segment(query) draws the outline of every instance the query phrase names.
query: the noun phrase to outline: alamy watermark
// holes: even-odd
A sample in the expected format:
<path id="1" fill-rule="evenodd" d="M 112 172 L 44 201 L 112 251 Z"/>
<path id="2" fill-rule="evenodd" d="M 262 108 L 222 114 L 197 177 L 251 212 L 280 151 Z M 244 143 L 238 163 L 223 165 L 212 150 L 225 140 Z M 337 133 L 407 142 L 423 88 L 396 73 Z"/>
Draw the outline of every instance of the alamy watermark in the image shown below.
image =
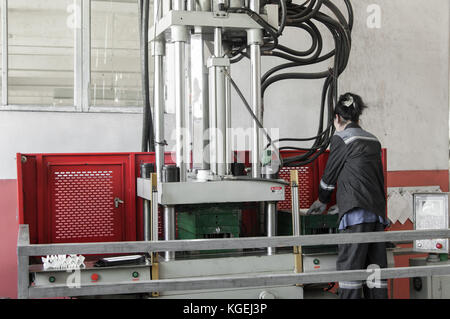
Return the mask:
<path id="1" fill-rule="evenodd" d="M 373 264 L 368 266 L 366 272 L 370 273 L 366 281 L 366 283 L 367 287 L 371 289 L 376 288 L 385 288 L 385 283 L 386 282 L 381 279 L 381 270 L 380 266 L 376 264 Z"/>
<path id="2" fill-rule="evenodd" d="M 192 152 L 194 164 L 199 161 L 209 164 L 215 163 L 220 164 L 225 164 L 223 159 L 231 158 L 232 162 L 241 163 L 245 163 L 252 162 L 252 156 L 243 156 L 235 153 L 241 153 L 252 149 L 255 137 L 255 131 L 251 128 L 230 128 L 224 133 L 218 129 L 208 129 L 204 131 L 202 136 L 196 136 L 193 138 L 189 129 L 172 130 L 166 150 L 170 152 L 172 161 L 176 163 L 177 145 L 177 141 L 184 146 L 184 151 L 183 158 L 184 162 L 188 162 L 190 157 L 189 153 Z M 281 161 L 279 151 L 276 145 L 280 135 L 278 127 L 268 129 L 259 129 L 258 132 L 260 140 L 258 158 L 262 165 L 270 168 L 273 173 L 279 170 Z M 225 153 L 228 148 L 230 154 Z M 200 154 L 200 159 L 197 155 Z"/>
<path id="3" fill-rule="evenodd" d="M 367 8 L 367 13 L 369 14 L 367 18 L 367 27 L 370 29 L 380 29 L 382 25 L 382 13 L 381 6 L 377 4 L 370 4 Z"/>

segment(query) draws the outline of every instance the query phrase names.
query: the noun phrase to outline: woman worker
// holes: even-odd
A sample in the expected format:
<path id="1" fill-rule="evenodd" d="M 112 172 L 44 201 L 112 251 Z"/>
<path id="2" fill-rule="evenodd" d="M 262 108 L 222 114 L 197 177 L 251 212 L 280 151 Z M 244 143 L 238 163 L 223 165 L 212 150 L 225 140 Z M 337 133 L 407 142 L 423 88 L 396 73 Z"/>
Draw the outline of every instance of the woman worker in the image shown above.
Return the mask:
<path id="1" fill-rule="evenodd" d="M 375 136 L 363 130 L 359 125 L 359 118 L 366 107 L 359 95 L 348 93 L 341 96 L 335 109 L 334 125 L 337 131 L 331 140 L 329 158 L 319 188 L 319 199 L 313 203 L 307 214 L 321 214 L 325 211 L 337 183 L 337 206 L 339 217 L 339 231 L 345 233 L 351 233 L 383 231 L 388 224 L 386 217 L 386 199 L 382 160 L 381 144 Z M 352 270 L 372 268 L 387 268 L 386 243 L 363 243 L 361 244 L 347 244 L 339 245 L 338 251 L 337 270 Z M 387 298 L 387 280 L 380 280 L 367 286 L 365 282 L 357 281 L 351 281 L 339 282 L 339 294 L 342 299 L 361 299 L 364 292 L 364 298 L 377 299 Z"/>

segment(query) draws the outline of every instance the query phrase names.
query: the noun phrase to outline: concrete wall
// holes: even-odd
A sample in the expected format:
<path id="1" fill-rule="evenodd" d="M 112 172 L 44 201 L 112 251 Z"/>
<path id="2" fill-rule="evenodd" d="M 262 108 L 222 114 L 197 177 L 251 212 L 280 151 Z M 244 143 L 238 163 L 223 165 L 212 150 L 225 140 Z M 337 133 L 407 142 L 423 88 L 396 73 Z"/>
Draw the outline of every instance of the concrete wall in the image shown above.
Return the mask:
<path id="1" fill-rule="evenodd" d="M 370 107 L 362 118 L 362 125 L 378 136 L 389 151 L 388 169 L 392 171 L 407 170 L 442 170 L 448 168 L 448 149 L 449 61 L 448 55 L 449 5 L 448 0 L 432 0 L 428 6 L 417 0 L 374 1 L 360 0 L 352 2 L 355 8 L 355 22 L 352 53 L 348 68 L 341 78 L 340 92 L 351 91 L 361 94 Z M 139 151 L 141 116 L 137 114 L 95 114 L 20 112 L 0 112 L 0 128 L 3 136 L 0 140 L 0 178 L 15 178 L 14 157 L 15 152 L 77 152 L 100 151 Z M 269 88 L 265 100 L 265 126 L 279 129 L 281 137 L 302 137 L 315 135 L 319 106 L 322 81 L 307 81 L 296 80 L 281 82 Z M 249 99 L 249 63 L 244 61 L 233 67 L 232 74 Z M 233 96 L 233 127 L 247 127 L 252 123 L 241 102 Z M 368 4 L 378 3 L 382 11 L 381 29 L 369 29 L 366 24 Z M 295 45 L 299 49 L 308 47 L 299 40 L 311 41 L 298 32 L 288 32 L 284 41 Z M 280 61 L 275 58 L 264 58 L 263 65 L 266 70 Z M 173 123 L 173 115 L 167 115 L 167 122 Z M 171 137 L 171 129 L 169 124 L 167 138 Z M 328 65 L 324 64 L 317 69 L 324 70 Z"/>

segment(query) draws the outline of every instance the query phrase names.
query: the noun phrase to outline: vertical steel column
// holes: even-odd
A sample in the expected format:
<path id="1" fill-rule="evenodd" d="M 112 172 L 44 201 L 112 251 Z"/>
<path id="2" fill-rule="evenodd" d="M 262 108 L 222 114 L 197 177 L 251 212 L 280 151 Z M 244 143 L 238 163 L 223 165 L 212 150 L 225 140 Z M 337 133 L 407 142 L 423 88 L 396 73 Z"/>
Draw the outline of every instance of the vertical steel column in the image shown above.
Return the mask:
<path id="1" fill-rule="evenodd" d="M 232 122 L 231 107 L 231 82 L 229 77 L 226 77 L 225 81 L 226 99 L 226 136 L 225 134 L 226 142 L 226 174 L 231 175 L 231 164 L 233 160 L 231 137 Z M 227 67 L 226 72 L 231 75 L 231 67 Z"/>
<path id="2" fill-rule="evenodd" d="M 217 100 L 216 89 L 217 85 L 215 68 L 208 65 L 209 71 L 209 153 L 210 169 L 212 174 L 218 174 L 218 168 L 217 161 L 218 163 L 217 152 L 217 147 L 218 149 L 217 140 Z"/>
<path id="3" fill-rule="evenodd" d="M 209 144 L 209 135 L 206 134 L 209 128 L 209 110 L 208 73 L 205 63 L 205 54 L 204 49 L 205 41 L 201 28 L 195 28 L 194 32 L 191 36 L 191 81 L 193 117 L 199 120 L 197 121 L 193 120 L 194 132 L 194 136 L 193 141 L 195 154 L 195 158 L 198 158 L 197 168 L 204 170 L 209 170 L 210 168 L 209 152 L 206 151 Z M 197 136 L 197 134 L 201 134 L 201 136 Z"/>
<path id="4" fill-rule="evenodd" d="M 227 133 L 227 100 L 226 77 L 225 73 L 229 63 L 228 58 L 224 57 L 224 53 L 222 39 L 222 28 L 216 27 L 214 35 L 214 56 L 208 62 L 210 78 L 210 134 L 210 146 L 211 168 L 212 172 L 220 176 L 227 175 L 227 141 L 226 137 Z"/>
<path id="5" fill-rule="evenodd" d="M 185 125 L 184 146 L 185 144 L 184 153 L 184 160 L 186 168 L 187 173 L 192 171 L 193 165 L 193 123 L 192 102 L 191 95 L 192 91 L 191 84 L 191 63 L 192 59 L 191 52 L 191 44 L 188 40 L 185 45 L 185 71 L 183 74 L 185 78 Z M 190 33 L 188 36 L 190 37 Z"/>
<path id="6" fill-rule="evenodd" d="M 165 42 L 161 40 L 154 40 L 152 47 L 152 52 L 154 59 L 154 106 L 155 128 L 155 139 L 156 143 L 155 148 L 155 157 L 157 178 L 159 182 L 161 181 L 162 169 L 165 163 L 164 155 L 165 151 L 164 136 L 165 132 L 164 127 L 164 68 Z M 158 23 L 163 14 L 162 1 L 158 0 L 155 0 L 154 7 L 154 27 Z"/>
<path id="7" fill-rule="evenodd" d="M 180 171 L 180 181 L 185 182 L 187 178 L 186 169 L 186 156 L 187 156 L 185 148 L 185 107 L 186 105 L 185 101 L 186 97 L 185 92 L 185 47 L 187 40 L 187 31 L 185 26 L 172 26 L 171 30 L 172 32 L 172 41 L 174 44 L 174 56 L 175 78 L 175 98 L 176 120 L 176 164 Z M 182 11 L 185 10 L 183 0 L 173 0 L 172 5 L 174 10 Z"/>
<path id="8" fill-rule="evenodd" d="M 151 240 L 154 241 L 158 241 L 159 239 L 159 206 L 158 202 L 157 179 L 157 174 L 151 174 L 152 190 L 151 211 Z"/>
<path id="9" fill-rule="evenodd" d="M 176 164 L 180 169 L 180 178 L 182 182 L 186 181 L 185 151 L 184 139 L 185 137 L 185 88 L 185 77 L 184 73 L 185 59 L 185 42 L 181 41 L 176 41 L 174 44 L 174 50 L 175 82 L 175 100 L 176 122 Z"/>
<path id="10" fill-rule="evenodd" d="M 164 206 L 164 237 L 166 241 L 172 240 L 176 240 L 176 219 L 175 206 Z M 171 165 L 163 167 L 162 182 L 165 183 L 173 183 L 180 182 L 179 175 L 180 170 L 178 167 Z M 175 259 L 175 252 L 165 251 L 165 260 L 168 261 Z"/>
<path id="11" fill-rule="evenodd" d="M 227 129 L 226 102 L 226 83 L 225 68 L 222 66 L 218 67 L 215 67 L 216 79 L 216 97 L 217 133 L 217 163 L 218 175 L 222 176 L 226 175 L 226 133 Z M 215 28 L 215 57 L 222 58 L 224 54 L 223 50 L 222 35 L 222 28 Z"/>
<path id="12" fill-rule="evenodd" d="M 219 147 L 218 142 L 218 118 L 217 114 L 218 106 L 217 107 L 218 102 L 217 89 L 218 91 L 217 74 L 215 66 L 211 63 L 212 59 L 211 57 L 208 62 L 209 74 L 209 99 L 210 103 L 209 118 L 210 118 L 209 125 L 209 138 L 210 142 L 209 146 L 210 156 L 210 168 L 212 173 L 216 175 L 219 173 L 218 162 L 219 164 L 218 151 Z M 214 57 L 221 56 L 222 48 L 218 42 L 222 43 L 222 34 L 220 28 L 215 28 L 214 33 Z"/>
<path id="13" fill-rule="evenodd" d="M 261 29 L 251 29 L 247 31 L 247 42 L 250 47 L 251 73 L 251 104 L 253 112 L 261 123 L 263 123 L 261 116 L 262 97 L 261 96 L 261 46 L 263 43 L 263 34 Z M 261 174 L 260 157 L 260 140 L 259 127 L 256 121 L 253 121 L 253 140 L 251 152 L 252 170 L 252 178 L 260 178 Z M 261 203 L 260 208 L 260 215 L 262 220 L 265 216 L 266 224 L 271 226 L 275 224 L 275 220 L 270 218 L 274 217 L 269 212 L 269 208 L 265 209 L 264 203 Z M 260 0 L 250 0 L 249 3 L 250 9 L 258 13 L 260 12 Z M 268 248 L 268 253 L 272 252 L 271 248 Z"/>
<path id="14" fill-rule="evenodd" d="M 253 112 L 262 124 L 261 113 L 261 106 L 262 102 L 261 91 L 261 46 L 263 43 L 263 39 L 262 30 L 258 29 L 253 29 L 247 31 L 248 39 L 248 44 L 250 47 L 251 71 L 251 101 Z M 261 174 L 260 159 L 259 160 L 260 152 L 260 140 L 259 127 L 256 121 L 253 121 L 253 134 L 252 157 L 252 174 L 253 178 L 259 178 Z M 260 0 L 250 0 L 250 9 L 258 13 L 260 12 Z"/>
<path id="15" fill-rule="evenodd" d="M 275 202 L 269 202 L 265 205 L 267 205 L 267 237 L 272 237 L 276 236 L 276 221 L 277 203 Z M 276 252 L 276 248 L 272 247 L 268 247 L 267 250 L 267 254 L 270 255 L 274 255 Z"/>
<path id="16" fill-rule="evenodd" d="M 186 7 L 188 11 L 196 11 L 196 0 L 187 0 L 186 3 Z"/>
<path id="17" fill-rule="evenodd" d="M 186 155 L 185 158 L 186 168 L 187 172 L 191 172 L 194 167 L 194 119 L 193 114 L 192 91 L 192 60 L 196 58 L 191 55 L 192 51 L 191 48 L 192 44 L 190 41 L 186 44 L 185 52 L 186 60 L 186 70 L 185 75 L 186 79 L 185 84 L 186 85 L 185 92 L 185 102 L 186 100 L 185 113 L 186 132 L 185 139 L 185 151 Z M 196 0 L 186 0 L 186 11 L 196 11 Z M 190 39 L 192 36 L 190 34 Z"/>
<path id="18" fill-rule="evenodd" d="M 175 240 L 176 238 L 176 213 L 175 206 L 164 206 L 163 208 L 164 224 L 164 240 L 166 241 Z M 175 258 L 175 252 L 169 251 L 165 251 L 164 256 L 165 254 L 165 260 L 167 261 L 174 260 Z M 163 182 L 175 182 L 173 181 L 166 180 L 163 176 Z"/>
<path id="19" fill-rule="evenodd" d="M 154 103 L 155 125 L 155 139 L 156 143 L 155 147 L 156 165 L 156 169 L 158 181 L 161 181 L 162 168 L 165 163 L 165 140 L 164 136 L 165 132 L 164 125 L 164 82 L 163 63 L 165 46 L 162 40 L 155 44 L 154 67 Z"/>
<path id="20" fill-rule="evenodd" d="M 165 239 L 166 241 L 171 240 L 175 240 L 176 231 L 175 222 L 175 207 L 173 206 L 165 206 L 164 209 L 164 231 Z M 175 252 L 171 251 L 166 251 L 165 254 L 165 260 L 167 261 L 174 260 L 175 258 Z"/>
<path id="21" fill-rule="evenodd" d="M 187 178 L 186 165 L 186 153 L 185 136 L 186 118 L 185 114 L 186 101 L 185 60 L 187 36 L 187 31 L 185 26 L 172 26 L 171 29 L 172 42 L 174 43 L 174 60 L 167 63 L 173 63 L 175 71 L 175 86 L 176 140 L 176 165 L 179 169 L 181 182 L 185 182 Z M 165 240 L 175 240 L 175 207 L 171 206 L 164 206 L 164 218 Z M 172 10 L 185 11 L 184 0 L 172 0 Z M 173 260 L 175 257 L 175 252 L 171 252 L 165 251 L 165 261 Z"/>
<path id="22" fill-rule="evenodd" d="M 9 69 L 8 62 L 8 5 L 8 0 L 3 0 L 1 6 L 2 11 L 1 16 L 2 22 L 1 20 L 2 28 L 2 102 L 1 100 L 3 106 L 8 105 L 8 67 Z"/>
<path id="23" fill-rule="evenodd" d="M 150 241 L 152 238 L 152 229 L 151 208 L 152 208 L 151 203 L 149 200 L 143 199 L 143 229 L 144 241 Z M 150 178 L 151 176 L 153 165 L 148 163 L 144 163 L 142 164 L 141 165 L 141 178 Z"/>

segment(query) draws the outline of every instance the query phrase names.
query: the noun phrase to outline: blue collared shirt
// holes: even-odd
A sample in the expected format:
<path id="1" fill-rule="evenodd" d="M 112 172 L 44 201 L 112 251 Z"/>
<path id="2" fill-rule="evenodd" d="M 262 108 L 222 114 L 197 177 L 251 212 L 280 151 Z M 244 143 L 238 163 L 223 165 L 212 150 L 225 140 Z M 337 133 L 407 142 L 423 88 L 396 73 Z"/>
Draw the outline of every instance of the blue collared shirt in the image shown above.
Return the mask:
<path id="1" fill-rule="evenodd" d="M 356 208 L 346 213 L 343 216 L 339 225 L 339 230 L 343 230 L 350 226 L 358 225 L 358 224 L 379 222 L 387 227 L 389 226 L 389 221 L 384 218 L 373 213 L 369 211 L 360 208 Z"/>

